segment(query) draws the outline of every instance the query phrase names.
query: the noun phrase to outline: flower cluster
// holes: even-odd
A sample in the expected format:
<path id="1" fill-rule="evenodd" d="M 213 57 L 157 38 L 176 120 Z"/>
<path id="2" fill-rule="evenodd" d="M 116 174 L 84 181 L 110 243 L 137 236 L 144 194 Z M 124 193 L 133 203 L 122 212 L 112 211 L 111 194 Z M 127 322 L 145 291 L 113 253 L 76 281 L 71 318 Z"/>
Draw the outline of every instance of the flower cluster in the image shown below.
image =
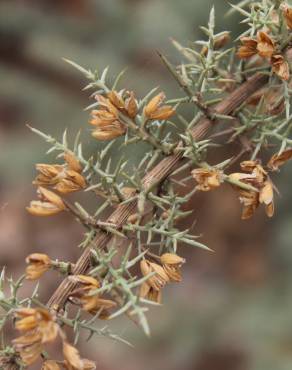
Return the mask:
<path id="1" fill-rule="evenodd" d="M 140 266 L 142 274 L 144 277 L 150 276 L 141 286 L 140 291 L 140 297 L 159 303 L 161 303 L 161 299 L 162 289 L 167 283 L 172 282 L 180 282 L 182 278 L 180 268 L 185 261 L 182 257 L 171 253 L 164 253 L 160 258 L 161 264 L 144 259 L 140 262 Z"/>
<path id="2" fill-rule="evenodd" d="M 99 105 L 99 109 L 91 112 L 92 119 L 88 122 L 95 127 L 92 133 L 93 137 L 98 140 L 110 140 L 116 138 L 125 134 L 127 128 L 126 124 L 122 120 L 121 114 L 132 119 L 136 116 L 138 109 L 137 103 L 133 92 L 126 92 L 127 97 L 123 98 L 123 91 L 120 92 L 112 91 L 107 94 L 107 98 L 101 95 L 96 95 L 96 99 Z"/>
<path id="3" fill-rule="evenodd" d="M 281 52 L 277 50 L 276 44 L 272 38 L 264 31 L 259 31 L 257 34 L 257 38 L 245 37 L 241 38 L 242 45 L 239 49 L 237 53 L 238 57 L 242 59 L 246 59 L 256 55 L 260 56 L 260 57 L 269 59 L 270 63 L 271 63 L 273 72 L 279 76 L 283 80 L 288 80 L 290 75 L 288 62 L 285 59 Z"/>
<path id="4" fill-rule="evenodd" d="M 202 168 L 198 168 L 192 171 L 193 178 L 198 182 L 196 189 L 203 191 L 209 191 L 218 187 L 225 181 L 231 183 L 238 193 L 239 199 L 243 206 L 241 219 L 246 219 L 250 218 L 261 204 L 265 205 L 265 210 L 268 217 L 272 217 L 274 213 L 274 186 L 268 174 L 269 171 L 276 171 L 287 161 L 292 158 L 292 149 L 288 148 L 279 154 L 274 154 L 268 162 L 265 169 L 261 164 L 259 160 L 249 160 L 241 162 L 240 165 L 242 172 L 232 173 L 228 175 L 224 175 L 223 171 L 214 167 Z M 245 184 L 249 186 L 248 188 L 244 186 Z"/>
<path id="5" fill-rule="evenodd" d="M 39 172 L 39 173 L 33 183 L 38 186 L 53 186 L 55 190 L 63 194 L 74 192 L 84 189 L 86 186 L 86 181 L 82 174 L 82 168 L 79 162 L 76 158 L 73 153 L 65 152 L 64 155 L 65 165 L 51 164 L 37 164 L 36 168 Z"/>
<path id="6" fill-rule="evenodd" d="M 13 343 L 15 349 L 18 353 L 24 365 L 27 366 L 34 364 L 41 356 L 44 357 L 44 345 L 55 341 L 59 335 L 62 341 L 64 361 L 45 360 L 42 366 L 42 370 L 57 370 L 63 368 L 70 370 L 90 370 L 96 368 L 94 363 L 86 359 L 81 359 L 78 350 L 68 342 L 64 333 L 59 326 L 55 317 L 46 310 L 41 308 L 23 308 L 15 311 L 16 322 L 14 327 L 23 334 L 14 340 Z"/>
<path id="7" fill-rule="evenodd" d="M 98 110 L 95 109 L 91 111 L 91 118 L 89 122 L 91 124 L 95 127 L 91 135 L 98 140 L 111 140 L 116 138 L 125 134 L 129 128 L 133 130 L 135 135 L 138 131 L 144 140 L 145 138 L 145 133 L 144 131 L 136 120 L 139 108 L 133 92 L 129 92 L 123 90 L 119 92 L 113 91 L 108 92 L 105 96 L 99 94 L 95 97 L 99 106 Z M 143 122 L 144 127 L 148 121 L 155 120 L 166 120 L 172 116 L 176 111 L 169 105 L 163 105 L 163 101 L 165 100 L 165 94 L 162 92 L 152 98 L 146 105 L 143 110 L 143 118 L 140 117 Z"/>
<path id="8" fill-rule="evenodd" d="M 260 204 L 264 204 L 267 216 L 272 217 L 274 213 L 273 190 L 273 185 L 267 173 L 258 161 L 245 161 L 241 163 L 241 169 L 245 172 L 241 173 L 233 173 L 229 175 L 229 179 L 242 181 L 242 182 L 253 186 L 257 191 L 243 189 L 236 186 L 235 187 L 239 194 L 239 199 L 243 206 L 242 215 L 242 219 L 247 219 L 251 217 Z"/>
<path id="9" fill-rule="evenodd" d="M 46 310 L 38 308 L 22 308 L 15 311 L 16 321 L 15 328 L 23 334 L 13 341 L 15 349 L 16 349 L 25 365 L 30 365 L 37 361 L 43 350 L 43 345 L 52 342 L 56 339 L 59 332 L 59 327 L 52 315 Z"/>

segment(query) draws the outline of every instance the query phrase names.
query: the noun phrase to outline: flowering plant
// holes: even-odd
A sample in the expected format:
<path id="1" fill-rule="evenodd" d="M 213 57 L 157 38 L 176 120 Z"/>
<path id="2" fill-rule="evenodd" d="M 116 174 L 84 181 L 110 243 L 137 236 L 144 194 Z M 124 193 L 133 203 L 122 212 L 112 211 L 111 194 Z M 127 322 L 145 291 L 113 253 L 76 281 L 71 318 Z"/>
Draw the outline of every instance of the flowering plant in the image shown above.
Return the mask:
<path id="1" fill-rule="evenodd" d="M 289 136 L 292 127 L 290 66 L 292 35 L 292 9 L 283 1 L 262 0 L 258 1 L 245 0 L 231 7 L 243 16 L 247 28 L 234 45 L 229 47 L 231 37 L 228 31 L 215 34 L 215 12 L 211 10 L 208 26 L 200 28 L 207 37 L 186 48 L 173 39 L 173 44 L 185 61 L 175 67 L 163 54 L 158 55 L 178 85 L 178 97 L 167 101 L 165 94 L 154 89 L 141 99 L 132 91 L 120 87 L 121 73 L 111 84 L 107 68 L 101 74 L 96 71 L 87 70 L 73 62 L 67 61 L 85 75 L 89 82 L 85 89 L 92 91 L 93 102 L 89 107 L 92 139 L 105 143 L 97 154 L 85 157 L 79 134 L 69 146 L 66 130 L 60 141 L 34 128 L 29 128 L 49 144 L 49 153 L 57 153 L 58 164 L 36 164 L 37 175 L 33 183 L 37 188 L 37 200 L 32 200 L 27 210 L 32 216 L 50 216 L 63 212 L 70 214 L 85 227 L 85 239 L 81 246 L 81 255 L 76 262 L 59 261 L 40 252 L 27 256 L 25 274 L 18 281 L 6 280 L 3 269 L 0 280 L 0 305 L 3 311 L 0 323 L 3 331 L 8 320 L 12 320 L 19 336 L 4 345 L 0 353 L 0 364 L 3 369 L 24 369 L 41 359 L 43 370 L 74 369 L 95 369 L 95 363 L 83 358 L 76 347 L 81 331 L 89 331 L 89 336 L 100 335 L 126 342 L 107 327 L 98 328 L 94 325 L 101 320 L 110 321 L 123 314 L 140 326 L 148 336 L 150 331 L 146 315 L 149 306 L 161 304 L 163 290 L 167 284 L 182 281 L 182 267 L 185 261 L 178 251 L 180 244 L 211 250 L 188 230 L 177 229 L 177 221 L 191 213 L 182 208 L 197 191 L 209 192 L 226 184 L 237 194 L 242 205 L 242 219 L 250 218 L 261 205 L 271 218 L 275 212 L 274 195 L 276 188 L 272 177 L 292 156 L 292 140 Z M 29 298 L 21 299 L 18 294 L 24 280 L 40 280 L 48 270 L 55 270 L 64 276 L 62 282 L 45 305 L 37 299 L 37 288 Z M 146 144 L 146 153 L 133 172 L 123 157 L 116 163 L 112 163 L 110 152 L 114 146 L 122 152 L 125 147 Z M 237 142 L 238 154 L 220 163 L 208 164 L 208 152 L 228 142 Z M 74 193 L 92 193 L 99 199 L 95 212 L 91 215 L 79 202 L 71 203 L 67 194 Z M 62 343 L 62 359 L 53 359 L 47 350 L 48 344 L 57 341 Z M 188 103 L 193 109 L 192 120 L 186 119 L 181 112 L 181 107 Z M 186 195 L 180 195 L 180 187 L 187 184 L 193 189 Z M 104 221 L 104 211 L 112 210 L 111 215 Z M 7 283 L 11 286 L 11 296 L 4 288 Z M 230 172 L 230 166 L 238 166 L 238 172 Z M 72 339 L 64 327 L 72 328 Z M 77 307 L 77 313 L 72 314 L 71 306 Z M 270 160 L 262 160 L 267 152 Z"/>

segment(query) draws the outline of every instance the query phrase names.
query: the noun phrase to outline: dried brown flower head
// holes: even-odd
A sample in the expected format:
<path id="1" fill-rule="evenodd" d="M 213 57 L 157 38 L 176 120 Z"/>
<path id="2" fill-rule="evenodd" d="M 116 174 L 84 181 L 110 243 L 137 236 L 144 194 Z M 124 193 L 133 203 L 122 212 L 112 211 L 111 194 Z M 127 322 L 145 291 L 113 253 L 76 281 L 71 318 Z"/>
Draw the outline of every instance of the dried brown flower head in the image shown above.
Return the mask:
<path id="1" fill-rule="evenodd" d="M 247 176 L 246 180 L 249 182 L 255 185 L 256 185 L 256 181 L 258 185 L 259 185 L 263 183 L 267 175 L 267 173 L 262 166 L 259 161 L 247 160 L 249 161 L 244 161 L 240 163 L 240 166 L 242 170 L 246 172 L 251 174 L 252 176 L 248 178 Z"/>
<path id="2" fill-rule="evenodd" d="M 234 173 L 228 176 L 229 178 L 236 181 L 240 181 L 247 184 L 251 185 L 259 191 L 248 190 L 235 186 L 235 187 L 239 194 L 239 199 L 243 206 L 242 215 L 242 219 L 247 219 L 251 217 L 254 213 L 260 204 L 264 204 L 266 213 L 268 217 L 272 217 L 274 213 L 273 190 L 273 186 L 269 178 L 267 173 L 258 161 L 241 161 L 241 167 L 243 171 L 248 173 Z"/>
<path id="3" fill-rule="evenodd" d="M 275 51 L 275 46 L 273 41 L 267 33 L 263 31 L 259 31 L 257 34 L 257 38 L 256 40 L 250 37 L 244 37 L 240 40 L 242 44 L 239 48 L 237 54 L 238 58 L 244 59 L 249 58 L 257 54 L 262 57 L 267 58 L 271 58 Z"/>
<path id="4" fill-rule="evenodd" d="M 99 294 L 94 292 L 94 291 L 100 287 L 100 283 L 94 278 L 89 276 L 83 275 L 79 275 L 75 276 L 72 276 L 71 279 L 81 285 L 80 287 L 74 290 L 71 295 L 71 300 L 74 299 L 76 304 L 80 304 L 84 310 L 94 315 L 99 313 L 99 318 L 103 319 L 107 319 L 109 316 L 109 312 L 108 310 L 113 308 L 116 306 L 116 302 L 106 299 L 101 298 Z"/>
<path id="5" fill-rule="evenodd" d="M 251 57 L 257 54 L 257 40 L 255 40 L 249 37 L 244 37 L 240 39 L 240 40 L 242 44 L 239 48 L 237 54 L 238 57 L 242 59 L 250 58 Z"/>
<path id="6" fill-rule="evenodd" d="M 72 152 L 64 152 L 64 158 L 67 165 L 59 165 L 37 164 L 36 168 L 39 172 L 36 178 L 33 182 L 33 184 L 38 185 L 54 185 L 54 189 L 64 194 L 73 192 L 78 191 L 86 187 L 86 182 L 85 178 L 81 174 L 82 168 L 79 162 Z"/>
<path id="7" fill-rule="evenodd" d="M 243 220 L 248 219 L 253 216 L 253 215 L 257 208 L 259 204 L 258 193 L 241 189 L 239 191 L 239 199 L 243 206 L 242 211 L 242 215 L 241 217 Z"/>
<path id="8" fill-rule="evenodd" d="M 269 58 L 271 58 L 274 53 L 275 49 L 274 43 L 273 41 L 267 33 L 262 31 L 259 31 L 257 34 L 257 47 L 258 55 L 262 57 Z"/>
<path id="9" fill-rule="evenodd" d="M 36 333 L 31 333 L 33 334 L 27 333 L 29 334 L 24 335 L 13 340 L 13 344 L 15 349 L 19 354 L 20 357 L 22 361 L 25 365 L 30 365 L 37 361 L 39 358 L 42 352 L 43 348 L 39 335 Z"/>
<path id="10" fill-rule="evenodd" d="M 65 172 L 65 176 L 56 184 L 54 188 L 59 192 L 65 194 L 73 192 L 78 191 L 85 188 L 86 186 L 86 182 L 83 176 L 77 172 L 73 170 L 66 170 Z"/>
<path id="11" fill-rule="evenodd" d="M 175 114 L 175 110 L 169 105 L 162 105 L 162 104 L 165 99 L 165 93 L 161 92 L 151 99 L 144 109 L 144 114 L 148 119 L 155 120 L 153 119 L 160 120 L 165 120 L 169 118 Z"/>
<path id="12" fill-rule="evenodd" d="M 58 333 L 59 328 L 57 324 L 52 316 L 47 310 L 39 308 L 23 308 L 15 311 L 15 315 L 17 320 L 15 326 L 17 330 L 24 332 L 31 332 L 32 330 L 36 330 L 36 333 L 40 335 L 41 341 L 43 343 L 51 342 L 55 339 Z"/>
<path id="13" fill-rule="evenodd" d="M 40 199 L 40 200 L 30 202 L 30 206 L 26 208 L 29 213 L 36 216 L 48 216 L 57 214 L 66 209 L 66 207 L 64 203 L 61 198 L 56 194 L 49 190 L 45 188 L 40 186 L 39 188 L 38 186 L 38 195 Z"/>
<path id="14" fill-rule="evenodd" d="M 158 290 L 162 289 L 169 280 L 169 278 L 165 271 L 164 271 L 163 267 L 156 263 L 144 259 L 140 262 L 140 266 L 141 270 L 143 276 L 147 276 L 151 274 L 154 276 L 150 276 L 147 282 L 153 289 Z"/>
<path id="15" fill-rule="evenodd" d="M 119 92 L 119 93 L 115 91 L 110 91 L 107 95 L 107 96 L 110 101 L 118 110 L 126 115 L 131 118 L 135 118 L 138 112 L 138 106 L 133 92 L 126 92 L 126 96 L 124 100 L 123 93 L 123 91 Z"/>
<path id="16" fill-rule="evenodd" d="M 34 254 L 30 254 L 26 259 L 26 262 L 28 265 L 26 269 L 26 279 L 31 280 L 35 280 L 40 278 L 45 272 L 49 270 L 52 265 L 52 261 L 51 261 L 50 257 L 45 254 L 36 253 L 32 253 Z"/>
<path id="17" fill-rule="evenodd" d="M 67 151 L 67 152 L 64 153 L 64 159 L 67 164 L 69 169 L 79 173 L 83 172 L 82 171 L 82 167 L 79 161 L 76 157 L 72 152 Z"/>
<path id="18" fill-rule="evenodd" d="M 162 299 L 162 291 L 160 290 L 156 290 L 146 282 L 144 282 L 140 287 L 139 295 L 140 297 L 157 303 L 161 303 Z"/>
<path id="19" fill-rule="evenodd" d="M 63 353 L 65 361 L 65 368 L 68 370 L 92 370 L 96 369 L 95 363 L 86 359 L 82 359 L 77 349 L 66 341 L 63 341 Z"/>
<path id="20" fill-rule="evenodd" d="M 125 125 L 120 121 L 118 108 L 112 103 L 110 99 L 106 98 L 101 95 L 97 95 L 96 99 L 99 103 L 99 109 L 91 112 L 92 118 L 89 123 L 95 126 L 95 128 L 91 135 L 98 140 L 110 140 L 117 137 L 124 135 L 126 131 Z M 116 94 L 112 95 L 112 100 L 114 96 L 118 101 L 114 101 L 118 105 L 119 98 Z"/>
<path id="21" fill-rule="evenodd" d="M 38 185 L 45 185 L 43 186 L 51 185 L 55 185 L 59 180 L 60 175 L 63 171 L 64 170 L 64 166 L 60 165 L 40 164 L 36 164 L 36 168 L 39 173 L 33 182 L 33 184 Z"/>
<path id="22" fill-rule="evenodd" d="M 160 303 L 161 301 L 161 289 L 170 281 L 169 277 L 163 268 L 163 267 L 156 263 L 143 259 L 140 263 L 140 268 L 143 276 L 148 276 L 152 274 L 147 280 L 147 281 L 142 284 L 140 288 L 140 297 Z"/>
<path id="23" fill-rule="evenodd" d="M 219 170 L 215 168 L 207 168 L 209 169 L 201 168 L 197 168 L 192 171 L 192 175 L 195 180 L 196 180 L 198 184 L 195 188 L 201 191 L 209 191 L 219 187 L 222 181 L 222 171 Z"/>
<path id="24" fill-rule="evenodd" d="M 270 159 L 267 165 L 270 170 L 275 171 L 279 169 L 279 167 L 286 163 L 288 160 L 292 158 L 292 148 L 290 148 L 286 150 L 279 154 L 274 154 Z"/>
<path id="25" fill-rule="evenodd" d="M 180 282 L 182 279 L 181 271 L 180 269 L 181 265 L 185 262 L 185 259 L 175 254 L 171 253 L 164 253 L 160 258 L 162 265 L 170 280 L 170 281 L 175 282 Z"/>
<path id="26" fill-rule="evenodd" d="M 32 364 L 38 359 L 43 349 L 43 344 L 54 341 L 59 333 L 59 327 L 52 316 L 47 310 L 38 308 L 23 308 L 15 311 L 16 321 L 15 325 L 16 329 L 23 333 L 23 335 L 13 340 L 14 347 L 20 355 L 23 362 L 28 365 Z"/>
<path id="27" fill-rule="evenodd" d="M 285 59 L 281 54 L 276 54 L 278 55 L 273 55 L 271 59 L 272 69 L 273 72 L 281 79 L 285 81 L 289 80 L 290 75 L 288 62 Z"/>
<path id="28" fill-rule="evenodd" d="M 273 189 L 273 185 L 271 181 L 270 180 L 266 180 L 264 183 L 264 184 L 260 191 L 259 196 L 259 201 L 260 203 L 265 205 L 265 210 L 268 217 L 272 217 L 274 213 L 274 202 Z"/>

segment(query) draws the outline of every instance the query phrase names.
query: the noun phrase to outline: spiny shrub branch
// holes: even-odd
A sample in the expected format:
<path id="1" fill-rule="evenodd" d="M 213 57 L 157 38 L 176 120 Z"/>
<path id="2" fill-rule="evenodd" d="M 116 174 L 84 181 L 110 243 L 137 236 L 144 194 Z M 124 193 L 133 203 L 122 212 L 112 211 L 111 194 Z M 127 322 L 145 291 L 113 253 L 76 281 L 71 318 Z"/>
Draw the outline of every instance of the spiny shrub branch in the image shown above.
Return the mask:
<path id="1" fill-rule="evenodd" d="M 274 190 L 273 175 L 292 155 L 290 132 L 292 125 L 290 102 L 291 98 L 290 70 L 292 10 L 284 1 L 245 1 L 232 6 L 232 10 L 240 13 L 247 28 L 229 48 L 231 37 L 227 30 L 216 34 L 214 9 L 211 10 L 207 27 L 200 27 L 206 37 L 186 48 L 174 39 L 173 44 L 185 61 L 179 65 L 174 65 L 163 55 L 159 53 L 162 62 L 178 84 L 178 94 L 174 99 L 166 100 L 165 94 L 154 89 L 139 100 L 133 91 L 119 89 L 123 71 L 114 80 L 110 80 L 108 67 L 101 72 L 88 70 L 71 61 L 66 60 L 89 80 L 85 90 L 90 91 L 94 102 L 88 106 L 93 139 L 105 143 L 101 149 L 86 156 L 79 132 L 71 146 L 65 130 L 61 141 L 30 126 L 31 130 L 49 144 L 48 155 L 56 154 L 57 164 L 36 164 L 37 175 L 33 183 L 37 188 L 37 199 L 32 201 L 26 209 L 34 216 L 51 216 L 65 211 L 85 228 L 84 241 L 80 244 L 81 255 L 76 262 L 60 261 L 42 253 L 28 255 L 26 273 L 16 281 L 5 278 L 4 268 L 0 278 L 0 306 L 3 311 L 0 322 L 2 333 L 11 319 L 20 335 L 9 343 L 3 338 L 0 354 L 0 364 L 2 369 L 25 369 L 41 359 L 43 370 L 74 369 L 95 369 L 94 361 L 82 358 L 77 348 L 81 332 L 88 332 L 88 340 L 93 336 L 104 336 L 127 343 L 125 339 L 111 332 L 108 326 L 96 327 L 100 320 L 112 320 L 124 314 L 149 336 L 150 328 L 146 314 L 150 306 L 161 305 L 163 288 L 168 284 L 182 281 L 181 269 L 186 260 L 178 254 L 180 245 L 184 244 L 210 251 L 192 232 L 194 227 L 182 230 L 177 227 L 178 221 L 192 213 L 185 210 L 192 196 L 199 191 L 208 192 L 226 184 L 237 194 L 242 207 L 242 219 L 250 218 L 261 205 L 270 218 L 274 213 Z M 25 280 L 39 280 L 49 270 L 57 271 L 62 277 L 62 281 L 46 305 L 38 300 L 38 284 L 29 298 L 20 298 L 19 292 Z M 208 153 L 231 142 L 237 142 L 238 154 L 219 163 L 209 164 Z M 76 192 L 85 194 L 91 193 L 98 198 L 96 209 L 90 213 L 79 200 L 73 203 L 67 195 Z M 133 166 L 127 158 L 127 146 L 134 148 L 138 145 L 145 149 L 144 158 Z M 55 360 L 47 351 L 47 343 L 62 342 L 62 360 Z M 181 108 L 187 104 L 191 106 L 193 114 L 191 120 L 185 117 Z M 262 153 L 272 151 L 270 161 L 262 162 Z M 187 186 L 193 188 L 187 195 L 180 195 L 180 189 Z M 112 159 L 112 152 L 118 146 L 120 160 Z M 230 173 L 230 166 L 238 166 L 238 172 Z M 104 213 L 110 209 L 112 213 L 105 220 Z"/>

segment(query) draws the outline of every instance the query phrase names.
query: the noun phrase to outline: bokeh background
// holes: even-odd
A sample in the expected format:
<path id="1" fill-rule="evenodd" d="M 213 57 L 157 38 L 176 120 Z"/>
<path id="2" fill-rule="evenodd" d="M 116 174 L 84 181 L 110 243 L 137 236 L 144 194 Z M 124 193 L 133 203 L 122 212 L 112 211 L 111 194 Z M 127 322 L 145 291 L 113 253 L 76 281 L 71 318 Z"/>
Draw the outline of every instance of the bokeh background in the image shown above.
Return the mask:
<path id="1" fill-rule="evenodd" d="M 158 84 L 170 97 L 174 96 L 175 84 L 162 65 L 155 51 L 160 50 L 176 61 L 177 56 L 169 41 L 170 36 L 185 44 L 201 36 L 198 26 L 206 24 L 211 6 L 215 2 L 218 30 L 229 29 L 235 37 L 241 27 L 237 16 L 226 18 L 227 2 L 221 0 L 0 0 L 0 266 L 7 265 L 7 275 L 19 276 L 23 272 L 25 256 L 33 251 L 46 252 L 54 258 L 75 260 L 79 254 L 77 246 L 82 238 L 82 228 L 66 214 L 47 219 L 36 219 L 26 213 L 25 207 L 35 194 L 31 181 L 34 175 L 34 163 L 53 160 L 45 155 L 48 146 L 26 128 L 27 123 L 59 138 L 66 127 L 73 137 L 81 127 L 85 145 L 93 152 L 99 145 L 89 138 L 88 113 L 83 110 L 88 103 L 87 93 L 82 91 L 85 82 L 82 76 L 63 61 L 63 56 L 87 67 L 101 69 L 108 65 L 114 75 L 127 66 L 124 86 L 135 90 L 140 96 Z M 235 195 L 230 196 L 230 189 L 223 188 L 207 194 L 196 195 L 188 207 L 195 210 L 192 218 L 185 222 L 190 224 L 197 219 L 196 232 L 202 234 L 202 240 L 216 251 L 212 254 L 195 249 L 185 248 L 181 251 L 188 261 L 184 269 L 184 281 L 179 285 L 172 285 L 166 289 L 163 307 L 151 310 L 149 317 L 152 328 L 152 339 L 145 338 L 138 329 L 125 319 L 114 321 L 112 329 L 136 345 L 133 349 L 103 338 L 98 338 L 82 346 L 81 353 L 96 361 L 99 370 L 276 370 L 290 370 L 292 358 L 292 260 L 291 165 L 287 165 L 275 179 L 282 195 L 276 198 L 276 216 L 268 221 L 260 210 L 251 221 L 240 222 L 240 207 Z M 42 282 L 41 298 L 45 300 L 53 291 L 57 283 L 53 275 L 48 274 Z M 230 148 L 224 148 L 219 154 L 225 159 Z M 25 294 L 29 294 L 34 285 L 24 286 Z M 134 162 L 137 151 L 130 153 Z"/>

